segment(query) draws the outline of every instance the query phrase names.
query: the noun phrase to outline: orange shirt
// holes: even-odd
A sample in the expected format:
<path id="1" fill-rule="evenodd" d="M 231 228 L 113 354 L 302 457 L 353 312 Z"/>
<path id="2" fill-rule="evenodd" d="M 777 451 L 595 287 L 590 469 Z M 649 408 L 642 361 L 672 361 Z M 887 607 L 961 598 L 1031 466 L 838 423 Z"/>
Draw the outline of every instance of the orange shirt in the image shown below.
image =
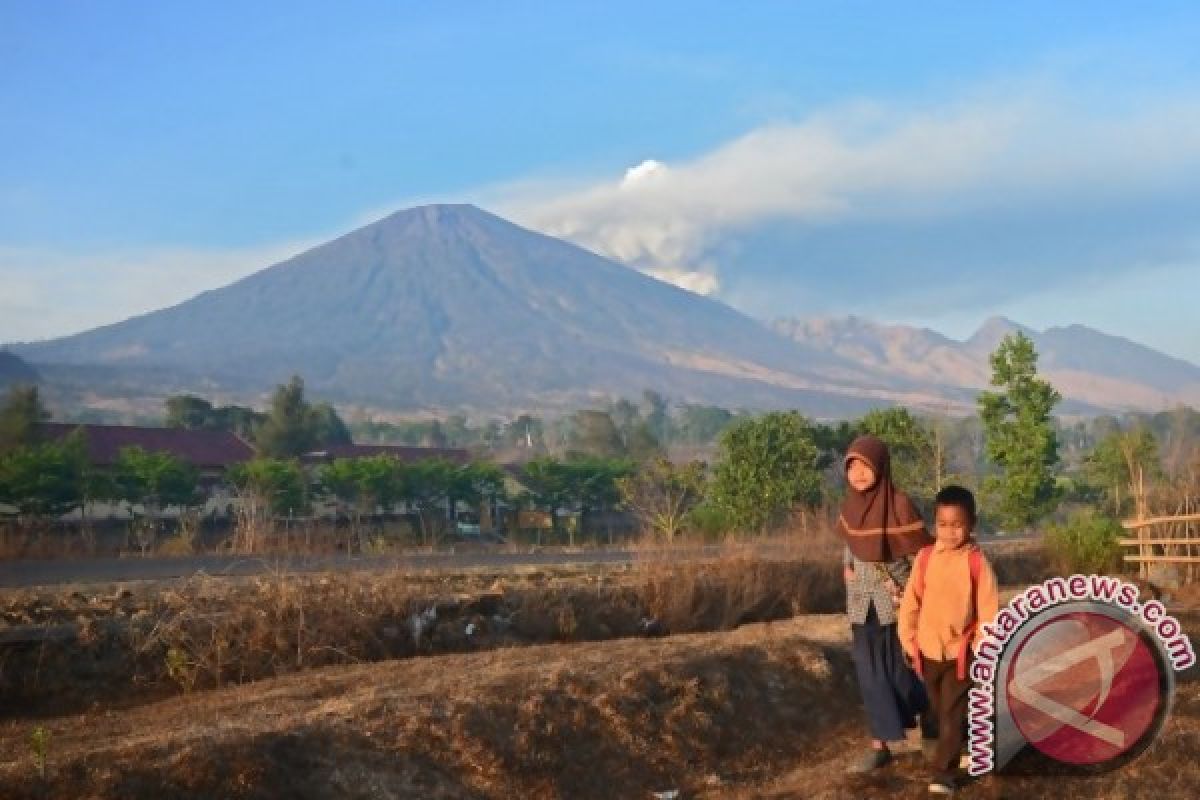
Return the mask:
<path id="1" fill-rule="evenodd" d="M 924 658 L 945 661 L 956 659 L 971 622 L 981 625 L 991 622 L 998 612 L 998 595 L 996 577 L 989 562 L 984 557 L 974 597 L 970 593 L 972 585 L 968 553 L 978 545 L 967 543 L 951 549 L 940 542 L 935 544 L 926 566 L 922 599 L 916 597 L 916 580 L 909 578 L 898 614 L 898 636 L 908 652 L 916 645 Z"/>

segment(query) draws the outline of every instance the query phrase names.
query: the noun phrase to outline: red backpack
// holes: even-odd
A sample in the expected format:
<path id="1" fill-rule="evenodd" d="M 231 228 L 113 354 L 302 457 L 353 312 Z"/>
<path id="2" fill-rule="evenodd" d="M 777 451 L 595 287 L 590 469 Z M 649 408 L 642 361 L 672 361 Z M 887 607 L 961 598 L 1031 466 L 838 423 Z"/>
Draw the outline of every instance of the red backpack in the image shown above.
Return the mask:
<path id="1" fill-rule="evenodd" d="M 971 545 L 968 556 L 971 585 L 971 596 L 973 603 L 973 619 L 969 624 L 957 658 L 957 676 L 960 681 L 966 681 L 966 671 L 967 655 L 978 628 L 977 591 L 980 575 L 982 574 L 984 559 L 981 551 L 977 545 Z M 918 601 L 922 601 L 925 587 L 925 576 L 930 558 L 934 549 L 934 545 L 927 545 L 918 552 L 910 580 L 914 582 L 914 592 Z M 915 656 L 913 667 L 918 676 L 922 676 L 921 656 L 919 647 L 914 646 Z"/>

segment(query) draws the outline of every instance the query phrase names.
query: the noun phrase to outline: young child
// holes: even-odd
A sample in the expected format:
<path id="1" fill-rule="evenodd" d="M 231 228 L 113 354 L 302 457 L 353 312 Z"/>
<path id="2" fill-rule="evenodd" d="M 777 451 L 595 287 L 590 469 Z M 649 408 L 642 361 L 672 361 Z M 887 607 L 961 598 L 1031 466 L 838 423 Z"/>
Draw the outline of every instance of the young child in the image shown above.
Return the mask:
<path id="1" fill-rule="evenodd" d="M 947 486 L 936 495 L 935 528 L 936 542 L 919 552 L 899 610 L 899 636 L 906 655 L 923 679 L 938 723 L 938 744 L 932 760 L 933 776 L 928 788 L 931 794 L 952 794 L 956 787 L 956 773 L 965 740 L 971 649 L 978 626 L 990 622 L 999 611 L 995 573 L 972 537 L 976 519 L 975 498 L 969 490 L 958 486 Z"/>
<path id="2" fill-rule="evenodd" d="M 838 529 L 846 543 L 843 568 L 847 591 L 847 613 L 852 629 L 852 649 L 858 681 L 867 714 L 872 738 L 871 749 L 850 768 L 854 772 L 867 772 L 881 767 L 893 760 L 887 742 L 905 739 L 905 729 L 916 727 L 916 716 L 922 715 L 922 727 L 930 736 L 925 713 L 928 703 L 923 685 L 905 660 L 896 628 L 896 607 L 911 570 L 913 555 L 930 541 L 924 522 L 907 496 L 892 484 L 887 446 L 875 436 L 863 436 L 852 442 L 844 461 L 849 490 L 842 505 Z"/>

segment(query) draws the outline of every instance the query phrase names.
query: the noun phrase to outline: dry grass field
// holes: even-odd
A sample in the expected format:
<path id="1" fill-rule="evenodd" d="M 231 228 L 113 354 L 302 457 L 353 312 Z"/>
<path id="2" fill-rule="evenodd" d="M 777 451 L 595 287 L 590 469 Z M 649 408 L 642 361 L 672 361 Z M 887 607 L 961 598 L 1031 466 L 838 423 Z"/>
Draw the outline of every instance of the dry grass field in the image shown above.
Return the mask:
<path id="1" fill-rule="evenodd" d="M 74 636 L 0 649 L 4 699 L 0 719 L 0 797 L 10 798 L 655 798 L 792 798 L 923 797 L 926 775 L 916 753 L 902 754 L 895 765 L 867 779 L 847 776 L 844 769 L 863 744 L 864 724 L 854 683 L 845 618 L 836 612 L 841 590 L 829 561 L 756 560 L 733 551 L 711 562 L 679 563 L 653 553 L 634 566 L 604 570 L 528 570 L 524 574 L 271 576 L 237 581 L 199 579 L 171 586 L 85 587 L 55 593 L 9 592 L 0 607 L 8 631 L 74 627 Z M 1200 793 L 1200 684 L 1190 673 L 1182 680 L 1174 714 L 1160 742 L 1137 762 L 1114 774 L 1068 779 L 1039 767 L 1030 775 L 989 777 L 965 788 L 960 796 L 980 798 L 1186 798 Z M 1040 570 L 1035 553 L 998 553 L 1000 574 L 1031 581 Z M 410 623 L 432 609 L 428 627 L 415 637 Z M 1184 614 L 1189 631 L 1200 634 L 1200 615 Z"/>

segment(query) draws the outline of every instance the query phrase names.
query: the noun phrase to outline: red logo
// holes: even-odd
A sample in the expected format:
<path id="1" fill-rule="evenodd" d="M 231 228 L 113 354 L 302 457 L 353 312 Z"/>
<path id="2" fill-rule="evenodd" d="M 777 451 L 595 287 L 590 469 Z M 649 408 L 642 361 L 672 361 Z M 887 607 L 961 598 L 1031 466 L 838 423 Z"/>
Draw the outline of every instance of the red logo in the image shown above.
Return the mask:
<path id="1" fill-rule="evenodd" d="M 1013 658 L 1004 684 L 1012 718 L 1025 740 L 1046 755 L 1061 762 L 1083 766 L 1102 765 L 1148 744 L 1165 715 L 1159 713 L 1164 702 L 1161 665 L 1143 635 L 1115 618 L 1086 611 L 1074 611 L 1046 621 L 1025 638 Z"/>

